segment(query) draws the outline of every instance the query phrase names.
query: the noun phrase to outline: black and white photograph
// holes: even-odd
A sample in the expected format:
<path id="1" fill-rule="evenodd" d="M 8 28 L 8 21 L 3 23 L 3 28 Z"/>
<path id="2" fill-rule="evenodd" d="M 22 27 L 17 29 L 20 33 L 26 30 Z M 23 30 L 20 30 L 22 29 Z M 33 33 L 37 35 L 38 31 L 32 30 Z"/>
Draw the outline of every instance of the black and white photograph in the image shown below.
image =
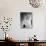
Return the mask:
<path id="1" fill-rule="evenodd" d="M 32 28 L 32 20 L 33 22 L 32 17 L 32 12 L 20 12 L 20 27 L 23 28 L 28 28 L 26 29 L 31 28 Z"/>

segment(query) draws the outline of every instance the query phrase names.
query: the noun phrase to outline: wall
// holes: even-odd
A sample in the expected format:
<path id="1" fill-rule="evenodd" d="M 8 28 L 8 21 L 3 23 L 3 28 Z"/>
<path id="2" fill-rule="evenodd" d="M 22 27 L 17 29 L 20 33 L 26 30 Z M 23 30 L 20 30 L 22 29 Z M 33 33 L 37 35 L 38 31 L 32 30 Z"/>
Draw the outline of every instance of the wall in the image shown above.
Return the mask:
<path id="1" fill-rule="evenodd" d="M 31 7 L 28 0 L 0 0 L 0 17 L 6 16 L 7 17 L 13 17 L 13 20 L 12 25 L 10 31 L 7 32 L 9 33 L 18 40 L 26 40 L 30 38 L 28 37 L 32 37 L 35 33 L 36 34 L 38 39 L 41 40 L 45 40 L 46 39 L 45 36 L 46 33 L 45 32 L 46 29 L 45 26 L 46 28 L 45 23 L 46 25 L 45 20 L 46 22 L 45 17 L 46 13 L 44 12 L 46 12 L 46 8 L 42 7 L 38 8 L 35 8 Z M 33 14 L 33 28 L 31 29 L 21 29 L 20 26 L 20 12 L 32 12 Z M 3 32 L 1 30 L 0 35 L 3 35 L 1 33 Z M 2 39 L 2 36 L 0 36 L 0 39 Z"/>

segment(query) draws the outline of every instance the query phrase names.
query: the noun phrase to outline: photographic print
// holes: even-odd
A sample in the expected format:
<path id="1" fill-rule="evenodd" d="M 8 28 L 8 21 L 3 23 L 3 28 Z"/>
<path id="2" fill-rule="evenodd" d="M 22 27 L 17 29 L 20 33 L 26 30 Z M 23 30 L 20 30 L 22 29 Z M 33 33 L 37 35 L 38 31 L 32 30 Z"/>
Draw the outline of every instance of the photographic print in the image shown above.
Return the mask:
<path id="1" fill-rule="evenodd" d="M 26 29 L 31 28 L 32 28 L 32 12 L 20 12 L 20 24 L 21 28 L 28 28 Z"/>

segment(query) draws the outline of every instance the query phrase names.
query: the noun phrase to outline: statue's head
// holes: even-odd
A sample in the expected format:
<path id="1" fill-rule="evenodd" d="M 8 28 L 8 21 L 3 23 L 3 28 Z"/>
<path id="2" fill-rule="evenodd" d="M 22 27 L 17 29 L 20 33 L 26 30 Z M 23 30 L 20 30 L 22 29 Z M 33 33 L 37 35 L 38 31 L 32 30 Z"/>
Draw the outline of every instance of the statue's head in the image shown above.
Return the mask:
<path id="1" fill-rule="evenodd" d="M 29 0 L 29 1 L 32 6 L 32 7 L 37 8 L 41 5 L 43 0 Z"/>

